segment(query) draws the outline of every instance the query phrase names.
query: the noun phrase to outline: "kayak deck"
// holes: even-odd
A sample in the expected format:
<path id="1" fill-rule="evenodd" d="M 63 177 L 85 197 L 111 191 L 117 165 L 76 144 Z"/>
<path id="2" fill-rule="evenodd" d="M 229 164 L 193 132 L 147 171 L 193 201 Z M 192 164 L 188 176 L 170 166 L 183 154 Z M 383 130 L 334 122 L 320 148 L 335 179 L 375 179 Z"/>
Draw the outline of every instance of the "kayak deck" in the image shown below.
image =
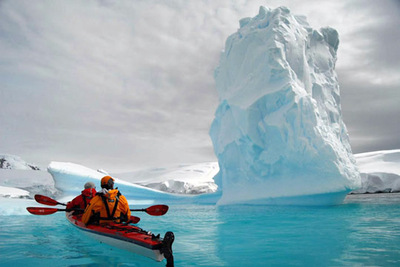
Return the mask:
<path id="1" fill-rule="evenodd" d="M 163 238 L 154 235 L 136 226 L 116 223 L 109 223 L 105 225 L 86 225 L 82 223 L 79 216 L 73 215 L 73 212 L 67 212 L 66 217 L 71 224 L 83 231 L 90 236 L 100 241 L 115 247 L 129 251 L 152 259 L 156 261 L 162 261 L 165 257 L 167 260 L 167 266 L 173 266 L 172 245 L 174 240 L 174 236 L 172 232 L 167 232 Z"/>

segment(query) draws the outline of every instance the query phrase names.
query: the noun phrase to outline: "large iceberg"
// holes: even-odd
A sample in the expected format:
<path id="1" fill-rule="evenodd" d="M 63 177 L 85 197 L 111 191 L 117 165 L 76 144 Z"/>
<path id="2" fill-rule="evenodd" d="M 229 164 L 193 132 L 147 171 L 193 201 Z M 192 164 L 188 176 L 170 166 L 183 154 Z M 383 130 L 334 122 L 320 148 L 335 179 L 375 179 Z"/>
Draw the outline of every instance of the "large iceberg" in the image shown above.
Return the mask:
<path id="1" fill-rule="evenodd" d="M 215 204 L 220 194 L 216 193 L 203 194 L 199 195 L 175 194 L 143 186 L 134 182 L 138 179 L 143 182 L 152 180 L 142 179 L 139 177 L 135 178 L 131 175 L 138 175 L 141 173 L 128 173 L 112 175 L 115 180 L 115 185 L 127 199 L 129 203 L 138 204 L 151 204 L 163 201 L 167 203 L 194 203 Z M 97 186 L 97 190 L 100 190 L 100 182 L 101 178 L 108 174 L 104 171 L 94 170 L 78 164 L 65 162 L 51 162 L 48 167 L 48 171 L 54 179 L 55 185 L 62 193 L 60 200 L 65 201 L 69 201 L 83 190 L 83 185 L 87 182 L 94 182 Z M 195 170 L 203 169 L 208 170 L 212 174 L 215 169 L 212 164 L 207 164 L 208 167 L 200 167 Z M 153 180 L 163 185 L 165 181 L 161 181 L 153 176 Z M 200 181 L 194 183 L 201 187 L 205 185 Z M 169 191 L 180 191 L 168 187 Z M 186 183 L 182 182 L 177 185 L 179 186 Z M 172 184 L 173 179 L 168 179 Z M 189 179 L 185 179 L 187 183 Z M 210 190 L 213 192 L 216 190 Z"/>
<path id="2" fill-rule="evenodd" d="M 337 31 L 329 27 L 316 30 L 311 28 L 304 17 L 294 15 L 285 7 L 274 9 L 261 7 L 257 16 L 240 20 L 240 29 L 227 39 L 225 49 L 221 55 L 219 67 L 215 70 L 215 77 L 220 103 L 210 130 L 210 134 L 219 163 L 220 171 L 215 179 L 222 196 L 218 203 L 223 204 L 237 203 L 274 204 L 334 204 L 341 203 L 348 192 L 360 186 L 360 175 L 349 144 L 348 132 L 342 119 L 338 79 L 335 72 L 336 54 L 339 42 Z"/>

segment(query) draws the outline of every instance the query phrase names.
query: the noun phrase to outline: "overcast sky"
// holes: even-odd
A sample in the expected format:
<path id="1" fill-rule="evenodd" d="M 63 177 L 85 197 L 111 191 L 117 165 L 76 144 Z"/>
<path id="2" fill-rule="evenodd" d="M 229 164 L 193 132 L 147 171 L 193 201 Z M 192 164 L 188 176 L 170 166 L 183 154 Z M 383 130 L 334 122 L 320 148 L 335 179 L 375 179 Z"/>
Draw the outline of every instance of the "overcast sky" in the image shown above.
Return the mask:
<path id="1" fill-rule="evenodd" d="M 0 153 L 17 155 L 28 161 L 45 167 L 52 161 L 74 162 L 95 169 L 100 168 L 115 172 L 151 167 L 160 167 L 185 163 L 216 161 L 208 133 L 218 102 L 213 73 L 227 37 L 238 29 L 240 18 L 257 16 L 260 5 L 271 7 L 287 6 L 293 13 L 306 16 L 311 26 L 317 29 L 329 25 L 341 34 L 336 68 L 340 85 L 343 117 L 349 131 L 353 153 L 400 148 L 400 0 L 370 0 L 328 1 L 314 0 L 278 1 L 186 1 L 180 0 L 158 1 L 153 0 L 85 1 L 72 0 L 62 1 L 0 0 Z"/>

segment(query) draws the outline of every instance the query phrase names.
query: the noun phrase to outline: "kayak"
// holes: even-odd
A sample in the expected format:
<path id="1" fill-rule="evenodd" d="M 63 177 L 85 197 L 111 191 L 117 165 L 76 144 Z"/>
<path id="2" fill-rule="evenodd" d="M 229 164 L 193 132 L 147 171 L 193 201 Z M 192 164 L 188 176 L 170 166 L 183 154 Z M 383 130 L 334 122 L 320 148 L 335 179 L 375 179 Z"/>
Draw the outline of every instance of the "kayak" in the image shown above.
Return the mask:
<path id="1" fill-rule="evenodd" d="M 156 236 L 136 226 L 127 224 L 115 223 L 109 223 L 105 225 L 86 225 L 80 221 L 80 216 L 73 215 L 73 212 L 66 212 L 66 217 L 70 223 L 87 234 L 99 241 L 121 249 L 127 250 L 136 254 L 147 257 L 159 262 L 166 258 L 168 267 L 174 266 L 172 251 L 172 244 L 174 240 L 174 234 L 168 231 L 162 239 L 159 235 Z"/>

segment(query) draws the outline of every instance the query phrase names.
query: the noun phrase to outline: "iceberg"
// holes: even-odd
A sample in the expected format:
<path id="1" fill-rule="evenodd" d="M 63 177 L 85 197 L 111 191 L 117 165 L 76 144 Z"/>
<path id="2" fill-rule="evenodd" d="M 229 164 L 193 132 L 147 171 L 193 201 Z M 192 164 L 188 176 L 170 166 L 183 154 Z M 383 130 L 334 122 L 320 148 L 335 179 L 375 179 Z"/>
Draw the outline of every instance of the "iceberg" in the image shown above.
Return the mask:
<path id="1" fill-rule="evenodd" d="M 83 185 L 87 182 L 93 182 L 96 186 L 97 190 L 100 190 L 100 179 L 106 175 L 102 172 L 96 171 L 81 165 L 67 162 L 51 162 L 48 167 L 48 171 L 52 176 L 55 182 L 55 187 L 63 192 L 63 197 L 66 201 L 71 199 L 75 196 L 80 194 L 81 190 L 83 190 Z M 148 200 L 150 204 L 152 200 L 162 198 L 168 198 L 168 194 L 130 183 L 115 177 L 113 177 L 115 180 L 115 185 L 130 202 L 137 202 L 140 200 Z"/>
<path id="2" fill-rule="evenodd" d="M 14 160 L 12 166 L 7 165 L 7 169 L 0 169 L 0 199 L 3 203 L 0 207 L 0 215 L 27 215 L 26 206 L 42 206 L 33 199 L 35 194 L 45 195 L 57 199 L 60 203 L 65 203 L 81 193 L 85 183 L 89 181 L 94 182 L 99 190 L 100 179 L 109 173 L 102 169 L 94 170 L 78 164 L 66 162 L 51 162 L 46 171 L 38 171 L 31 168 L 25 168 L 25 161 L 18 157 L 12 156 Z M 212 162 L 190 165 L 182 165 L 171 168 L 164 168 L 146 169 L 127 173 L 111 174 L 116 181 L 116 185 L 127 198 L 131 206 L 145 206 L 153 204 L 165 203 L 169 204 L 176 203 L 182 203 L 215 204 L 220 195 L 212 193 L 216 191 L 216 186 L 212 179 L 218 171 L 218 163 Z"/>
<path id="3" fill-rule="evenodd" d="M 169 203 L 194 203 L 215 204 L 219 194 L 215 193 L 196 195 L 192 195 L 171 193 L 147 187 L 136 183 L 132 183 L 132 173 L 126 173 L 124 174 L 111 174 L 115 181 L 115 185 L 127 199 L 129 203 L 136 204 L 153 204 L 158 202 L 156 201 L 166 201 Z M 48 171 L 54 179 L 55 187 L 63 193 L 60 200 L 65 202 L 71 200 L 74 196 L 79 195 L 83 187 L 86 182 L 94 182 L 98 190 L 100 190 L 100 179 L 105 176 L 105 172 L 103 170 L 97 171 L 78 164 L 66 162 L 51 162 L 48 167 Z M 165 180 L 158 180 L 162 178 L 152 177 L 153 184 L 142 176 L 142 182 L 146 181 L 154 186 L 155 183 L 161 184 L 165 184 Z M 209 177 L 208 174 L 214 172 L 213 164 L 206 164 L 211 168 L 206 173 L 206 179 Z M 197 184 L 201 186 L 205 185 L 199 180 Z M 178 181 L 177 185 L 185 184 L 184 182 L 180 183 Z M 174 191 L 173 188 L 169 188 L 169 191 Z M 208 170 L 204 166 L 203 169 Z M 194 170 L 198 170 L 201 168 L 197 168 Z M 142 173 L 141 175 L 147 176 Z"/>
<path id="4" fill-rule="evenodd" d="M 377 151 L 357 154 L 355 156 L 361 175 L 361 188 L 360 188 L 351 192 L 355 194 L 370 193 L 395 193 L 400 192 L 400 152 L 399 148 L 394 150 Z"/>
<path id="5" fill-rule="evenodd" d="M 336 56 L 339 43 L 338 31 L 328 27 L 317 30 L 311 28 L 305 17 L 293 15 L 288 8 L 282 7 L 275 9 L 260 7 L 259 14 L 253 18 L 240 19 L 240 27 L 237 32 L 228 37 L 224 50 L 221 54 L 219 65 L 215 71 L 215 80 L 220 102 L 210 129 L 210 135 L 218 161 L 220 170 L 215 180 L 221 195 L 218 204 L 248 203 L 261 204 L 303 204 L 320 205 L 341 203 L 347 194 L 360 186 L 360 175 L 349 142 L 348 132 L 342 118 L 339 85 L 335 70 Z"/>

